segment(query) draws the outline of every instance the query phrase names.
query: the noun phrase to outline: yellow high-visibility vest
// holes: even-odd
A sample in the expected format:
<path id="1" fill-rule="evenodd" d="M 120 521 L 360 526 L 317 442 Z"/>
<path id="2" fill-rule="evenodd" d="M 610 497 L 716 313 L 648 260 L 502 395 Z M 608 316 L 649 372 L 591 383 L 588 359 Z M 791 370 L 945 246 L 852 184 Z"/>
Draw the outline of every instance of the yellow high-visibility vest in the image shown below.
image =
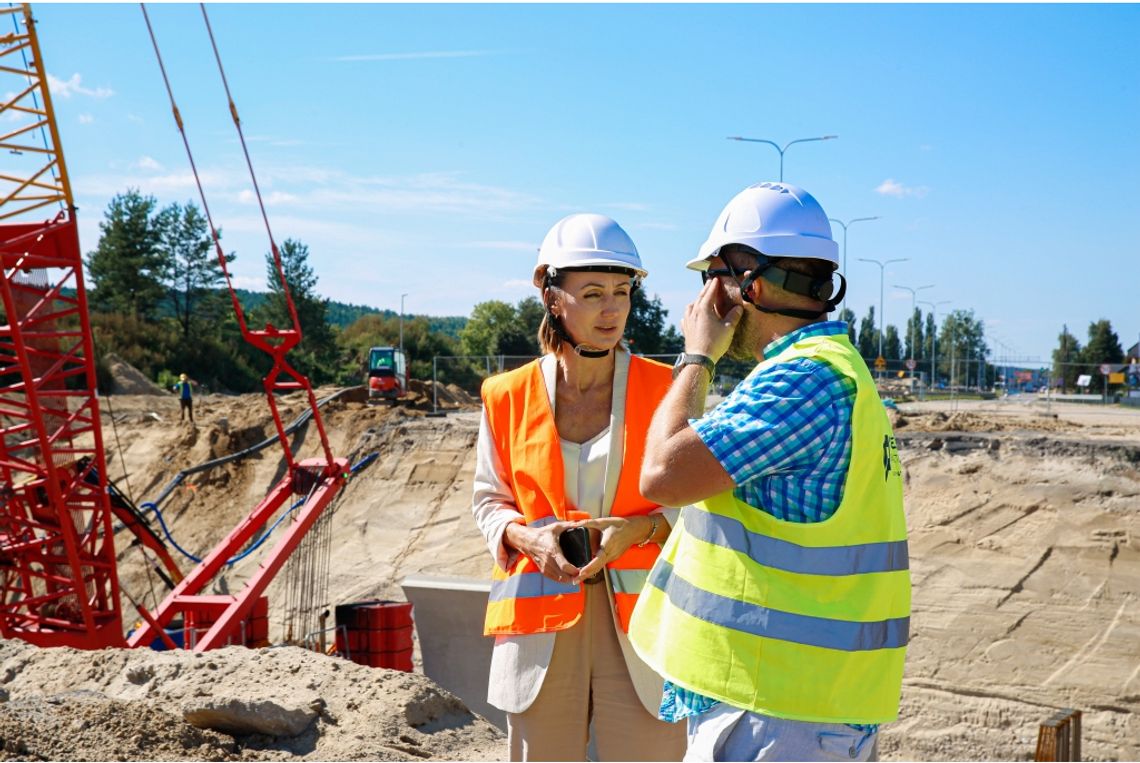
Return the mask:
<path id="1" fill-rule="evenodd" d="M 780 520 L 735 498 L 731 490 L 685 508 L 654 567 L 634 611 L 628 636 L 642 660 L 676 685 L 740 708 L 777 717 L 804 721 L 865 724 L 889 722 L 897 718 L 909 623 L 911 594 L 900 462 L 890 424 L 867 367 L 845 336 L 816 336 L 794 343 L 758 368 L 810 357 L 855 380 L 857 391 L 853 407 L 851 460 L 839 508 L 825 521 L 801 524 Z"/>

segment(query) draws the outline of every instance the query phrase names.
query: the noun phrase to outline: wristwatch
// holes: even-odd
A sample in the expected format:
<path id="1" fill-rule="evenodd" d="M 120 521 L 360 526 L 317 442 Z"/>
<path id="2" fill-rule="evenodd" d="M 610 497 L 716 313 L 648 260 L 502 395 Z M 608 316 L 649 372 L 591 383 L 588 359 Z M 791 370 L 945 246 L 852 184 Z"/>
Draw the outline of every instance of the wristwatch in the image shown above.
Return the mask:
<path id="1" fill-rule="evenodd" d="M 702 366 L 708 373 L 710 383 L 714 377 L 716 362 L 707 356 L 699 354 L 682 352 L 677 357 L 673 367 L 673 378 L 675 379 L 683 366 L 692 364 Z"/>

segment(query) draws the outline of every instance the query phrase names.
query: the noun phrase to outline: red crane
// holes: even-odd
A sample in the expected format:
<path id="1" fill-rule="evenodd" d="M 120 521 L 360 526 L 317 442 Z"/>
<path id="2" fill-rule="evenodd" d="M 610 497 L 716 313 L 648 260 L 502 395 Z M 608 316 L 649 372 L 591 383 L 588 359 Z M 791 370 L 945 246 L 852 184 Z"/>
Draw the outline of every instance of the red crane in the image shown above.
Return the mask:
<path id="1" fill-rule="evenodd" d="M 347 478 L 348 461 L 333 456 L 309 379 L 292 367 L 285 355 L 301 341 L 301 328 L 263 205 L 262 213 L 292 323 L 288 328 L 249 329 L 229 276 L 227 265 L 200 182 L 199 191 L 243 337 L 273 360 L 263 383 L 287 467 L 286 476 L 184 579 L 159 543 L 135 521 L 122 520 L 163 559 L 177 585 L 152 614 L 138 606 L 144 624 L 124 641 L 111 521 L 117 510 L 108 499 L 92 344 L 73 201 L 30 8 L 27 4 L 0 10 L 0 20 L 23 21 L 23 29 L 0 37 L 0 74 L 14 75 L 20 82 L 0 110 L 5 116 L 14 115 L 16 127 L 0 138 L 0 148 L 24 160 L 21 171 L 0 174 L 0 287 L 4 313 L 0 327 L 0 636 L 21 638 L 39 645 L 90 648 L 150 645 L 156 638 L 176 647 L 167 630 L 177 617 L 210 624 L 192 646 L 198 652 L 233 642 L 267 586 L 337 494 Z M 210 595 L 203 592 L 233 556 L 263 531 L 287 502 L 296 499 L 296 510 L 243 588 L 236 595 Z M 323 457 L 296 461 L 278 410 L 276 394 L 304 391 L 320 440 Z M 171 104 L 197 179 L 184 126 L 171 92 Z M 240 121 L 226 83 L 231 114 L 245 150 Z M 253 169 L 246 150 L 251 176 L 260 201 Z M 45 219 L 45 209 L 59 208 Z"/>

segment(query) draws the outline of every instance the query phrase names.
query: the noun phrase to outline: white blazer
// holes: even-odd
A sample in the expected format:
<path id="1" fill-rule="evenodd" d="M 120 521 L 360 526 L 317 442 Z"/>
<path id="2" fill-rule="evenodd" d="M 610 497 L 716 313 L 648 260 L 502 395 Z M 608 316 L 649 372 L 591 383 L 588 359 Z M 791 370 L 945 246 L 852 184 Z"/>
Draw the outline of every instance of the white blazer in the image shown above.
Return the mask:
<path id="1" fill-rule="evenodd" d="M 488 692 L 488 703 L 511 714 L 525 711 L 538 695 L 553 653 L 557 632 L 496 636 L 492 655 Z M 485 410 L 481 421 L 473 486 L 473 514 L 477 525 L 487 541 L 489 550 L 496 564 L 506 570 L 514 563 L 518 552 L 503 545 L 505 526 L 524 517 L 519 510 L 488 425 Z M 615 496 L 624 452 L 624 415 L 630 355 L 624 351 L 615 349 L 615 367 L 609 435 L 609 446 L 601 504 L 601 516 L 608 516 Z M 662 697 L 663 680 L 637 656 L 617 622 L 615 613 L 614 626 L 634 688 L 648 713 L 656 718 Z M 551 354 L 543 357 L 540 364 L 552 410 L 555 406 L 555 389 L 557 377 L 557 358 Z M 580 506 L 577 481 L 567 479 L 566 494 L 569 505 Z M 672 527 L 680 510 L 663 508 L 657 510 Z M 613 614 L 613 592 L 607 575 L 606 585 Z"/>

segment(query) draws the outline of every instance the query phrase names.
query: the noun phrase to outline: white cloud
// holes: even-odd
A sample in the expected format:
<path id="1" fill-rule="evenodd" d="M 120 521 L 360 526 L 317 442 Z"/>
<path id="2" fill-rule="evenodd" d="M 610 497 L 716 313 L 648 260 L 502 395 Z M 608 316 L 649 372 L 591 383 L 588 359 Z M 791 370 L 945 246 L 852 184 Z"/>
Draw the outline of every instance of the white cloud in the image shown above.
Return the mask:
<path id="1" fill-rule="evenodd" d="M 382 61 L 454 58 L 462 58 L 477 57 L 496 54 L 496 51 L 482 50 L 469 50 L 467 51 L 428 51 L 397 53 L 387 53 L 352 55 L 335 57 L 331 60 L 341 62 Z"/>
<path id="2" fill-rule="evenodd" d="M 927 194 L 929 189 L 924 186 L 907 186 L 891 178 L 887 178 L 874 190 L 879 194 L 898 198 L 911 197 L 922 198 Z"/>
<path id="3" fill-rule="evenodd" d="M 78 122 L 81 124 L 90 124 L 94 122 L 94 116 L 88 113 L 82 113 L 78 115 Z"/>
<path id="4" fill-rule="evenodd" d="M 66 82 L 50 74 L 47 75 L 48 84 L 52 95 L 56 97 L 69 98 L 73 95 L 80 95 L 102 99 L 115 95 L 111 88 L 99 87 L 92 89 L 81 86 L 82 78 L 80 74 L 74 73 Z"/>
<path id="5" fill-rule="evenodd" d="M 138 115 L 131 113 L 127 113 L 126 117 L 128 121 L 138 124 L 144 124 L 144 119 Z"/>
<path id="6" fill-rule="evenodd" d="M 273 191 L 263 196 L 264 203 L 269 206 L 295 203 L 297 199 L 296 195 L 278 191 Z M 252 204 L 256 202 L 256 194 L 251 190 L 247 189 L 242 191 L 238 194 L 238 201 L 244 204 Z"/>
<path id="7" fill-rule="evenodd" d="M 512 279 L 503 283 L 502 285 L 504 289 L 515 290 L 525 289 L 529 290 L 534 288 L 534 285 L 532 281 L 528 279 Z"/>
<path id="8" fill-rule="evenodd" d="M 143 155 L 133 166 L 134 168 L 151 171 L 161 171 L 164 167 L 152 157 Z"/>

